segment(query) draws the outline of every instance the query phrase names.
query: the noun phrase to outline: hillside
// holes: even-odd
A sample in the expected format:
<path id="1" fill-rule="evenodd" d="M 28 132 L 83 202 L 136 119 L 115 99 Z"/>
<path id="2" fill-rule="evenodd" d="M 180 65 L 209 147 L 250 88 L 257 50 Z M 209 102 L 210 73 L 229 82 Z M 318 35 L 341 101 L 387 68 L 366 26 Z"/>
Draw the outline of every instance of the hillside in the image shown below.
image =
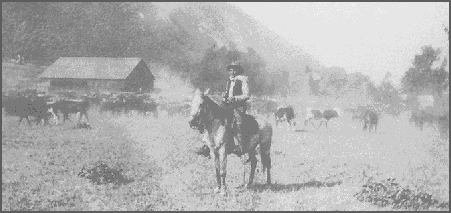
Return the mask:
<path id="1" fill-rule="evenodd" d="M 300 47 L 292 44 L 287 41 L 275 32 L 271 30 L 236 7 L 226 3 L 214 2 L 208 3 L 155 3 L 154 13 L 162 20 L 159 24 L 163 24 L 165 19 L 167 23 L 174 20 L 178 23 L 195 38 L 198 38 L 203 47 L 210 47 L 212 43 L 217 43 L 218 47 L 225 46 L 238 49 L 246 53 L 248 48 L 252 48 L 263 57 L 266 63 L 266 72 L 273 74 L 280 74 L 281 70 L 288 73 L 289 80 L 294 78 L 305 71 L 306 65 L 315 70 L 324 68 L 319 61 L 315 59 Z"/>
<path id="2" fill-rule="evenodd" d="M 21 50 L 28 62 L 50 65 L 58 58 L 63 56 L 78 57 L 141 57 L 146 61 L 167 66 L 172 75 L 179 75 L 187 78 L 188 82 L 197 87 L 205 86 L 223 88 L 224 66 L 233 58 L 239 57 L 247 67 L 253 88 L 266 94 L 293 95 L 305 95 L 309 93 L 309 74 L 305 73 L 307 65 L 312 71 L 320 73 L 325 80 L 332 72 L 346 73 L 342 68 L 326 68 L 301 47 L 292 44 L 233 5 L 219 2 L 201 3 L 196 2 L 178 3 L 142 3 L 106 4 L 102 3 L 82 4 L 75 3 L 47 4 L 5 4 L 2 10 L 5 21 L 5 36 L 3 40 L 3 58 L 16 56 Z M 47 17 L 39 21 L 39 26 L 49 26 L 37 29 L 36 25 L 23 21 L 22 18 L 34 18 L 42 15 Z M 49 11 L 44 14 L 31 14 L 26 12 L 28 8 L 38 6 Z M 6 82 L 5 86 L 14 85 L 24 80 L 20 78 Z M 49 42 L 44 45 L 38 45 L 33 41 L 36 37 Z M 16 40 L 15 34 L 23 35 L 20 40 Z M 116 10 L 125 10 L 124 15 Z M 113 33 L 111 28 L 117 28 Z M 16 27 L 18 23 L 23 27 Z M 327 86 L 329 82 L 322 83 Z"/>
<path id="3" fill-rule="evenodd" d="M 2 91 L 15 90 L 19 90 L 27 88 L 35 88 L 37 83 L 39 82 L 38 76 L 44 71 L 46 67 L 40 67 L 29 64 L 19 65 L 15 63 L 11 62 L 2 62 Z"/>

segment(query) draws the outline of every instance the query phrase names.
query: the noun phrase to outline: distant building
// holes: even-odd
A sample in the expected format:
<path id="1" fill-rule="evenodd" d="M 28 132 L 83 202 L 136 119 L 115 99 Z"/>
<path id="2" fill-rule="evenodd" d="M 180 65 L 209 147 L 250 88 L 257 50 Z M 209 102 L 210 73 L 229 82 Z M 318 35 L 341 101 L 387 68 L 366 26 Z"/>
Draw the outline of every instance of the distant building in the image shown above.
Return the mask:
<path id="1" fill-rule="evenodd" d="M 145 62 L 140 58 L 116 58 L 94 57 L 61 57 L 50 66 L 40 75 L 41 82 L 38 87 L 45 88 L 50 92 L 57 91 L 74 91 L 97 92 L 138 92 L 141 87 L 143 92 L 149 92 L 153 90 L 154 86 L 154 76 Z"/>

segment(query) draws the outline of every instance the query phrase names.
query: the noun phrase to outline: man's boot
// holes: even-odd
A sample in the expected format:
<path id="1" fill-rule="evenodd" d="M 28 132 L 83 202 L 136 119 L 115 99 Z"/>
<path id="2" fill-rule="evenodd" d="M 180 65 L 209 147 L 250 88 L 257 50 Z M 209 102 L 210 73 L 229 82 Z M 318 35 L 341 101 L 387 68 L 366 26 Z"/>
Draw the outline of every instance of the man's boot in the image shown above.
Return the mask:
<path id="1" fill-rule="evenodd" d="M 234 143 L 235 147 L 233 153 L 237 155 L 238 156 L 240 156 L 245 153 L 245 150 L 243 145 L 244 139 L 245 139 L 243 133 L 242 135 L 241 126 L 240 124 L 237 124 L 236 133 L 235 138 L 236 136 L 236 140 L 234 140 Z"/>
<path id="2" fill-rule="evenodd" d="M 243 123 L 243 119 L 242 114 L 239 110 L 235 110 L 234 112 L 235 118 L 235 129 L 236 135 L 237 140 L 235 140 L 235 146 L 234 153 L 238 156 L 240 156 L 245 153 L 244 143 L 245 141 L 245 135 L 243 134 L 243 130 L 244 126 L 242 125 Z"/>

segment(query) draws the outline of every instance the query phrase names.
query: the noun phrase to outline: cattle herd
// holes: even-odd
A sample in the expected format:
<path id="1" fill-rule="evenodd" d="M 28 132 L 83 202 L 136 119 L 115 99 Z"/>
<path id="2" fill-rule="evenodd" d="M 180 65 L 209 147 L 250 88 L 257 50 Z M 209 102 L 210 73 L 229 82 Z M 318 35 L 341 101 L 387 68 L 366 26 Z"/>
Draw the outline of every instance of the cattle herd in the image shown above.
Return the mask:
<path id="1" fill-rule="evenodd" d="M 2 107 L 6 115 L 19 116 L 19 126 L 24 117 L 30 126 L 31 124 L 29 117 L 34 117 L 34 120 L 38 126 L 42 121 L 46 126 L 52 116 L 57 125 L 60 119 L 60 113 L 63 117 L 63 123 L 70 119 L 70 114 L 79 114 L 77 125 L 80 125 L 81 120 L 85 118 L 89 125 L 89 119 L 88 110 L 93 107 L 97 107 L 101 114 L 105 112 L 115 114 L 126 114 L 132 112 L 142 115 L 147 115 L 152 112 L 157 117 L 157 103 L 147 95 L 131 93 L 124 93 L 102 94 L 98 93 L 77 95 L 73 93 L 63 93 L 47 95 L 39 94 L 34 90 L 27 90 L 19 92 L 2 92 Z"/>
<path id="2" fill-rule="evenodd" d="M 77 125 L 80 125 L 81 120 L 85 118 L 89 125 L 89 117 L 88 113 L 89 109 L 95 107 L 100 114 L 106 113 L 116 115 L 134 112 L 139 115 L 146 116 L 153 114 L 154 117 L 158 117 L 158 109 L 167 111 L 169 116 L 170 115 L 187 111 L 189 107 L 189 103 L 160 103 L 146 94 L 128 93 L 95 93 L 79 94 L 67 92 L 62 92 L 49 95 L 38 94 L 35 90 L 27 90 L 19 92 L 12 91 L 6 92 L 2 92 L 2 107 L 6 115 L 10 115 L 19 116 L 19 124 L 25 118 L 30 126 L 31 124 L 29 117 L 34 117 L 37 126 L 41 123 L 45 125 L 49 124 L 49 120 L 53 117 L 55 124 L 59 122 L 61 113 L 63 122 L 70 120 L 70 114 L 78 113 L 78 120 Z M 285 121 L 291 126 L 296 126 L 295 117 L 296 115 L 293 106 L 278 107 L 277 101 L 273 100 L 255 99 L 248 107 L 253 113 L 266 114 L 273 113 L 276 126 L 280 123 Z M 339 108 L 329 109 L 319 109 L 307 107 L 305 110 L 304 128 L 310 124 L 318 130 L 324 122 L 326 128 L 329 129 L 328 123 L 331 119 L 343 116 Z M 352 114 L 352 119 L 361 121 L 363 125 L 363 131 L 373 132 L 377 132 L 378 123 L 380 115 L 373 109 L 366 107 L 360 106 L 355 109 L 345 109 L 348 113 Z M 448 114 L 437 118 L 423 110 L 411 110 L 409 115 L 409 121 L 421 129 L 428 123 L 433 123 L 436 119 L 440 123 L 448 123 L 449 118 Z M 312 121 L 320 121 L 317 127 Z"/>
<path id="3" fill-rule="evenodd" d="M 444 130 L 449 129 L 449 113 L 444 113 L 437 115 L 431 113 L 424 109 L 408 110 L 406 109 L 409 118 L 409 122 L 412 123 L 422 131 L 425 125 L 438 124 L 441 131 Z M 363 132 L 373 133 L 377 133 L 378 126 L 381 115 L 374 107 L 366 106 L 359 106 L 354 109 L 346 109 L 345 111 L 349 114 L 353 121 L 359 121 L 363 127 Z M 330 130 L 327 123 L 332 119 L 342 116 L 342 112 L 339 108 L 327 109 L 321 109 L 306 107 L 305 110 L 304 128 L 310 125 L 317 129 L 319 129 L 324 123 L 326 128 Z M 279 107 L 275 109 L 274 116 L 276 126 L 281 122 L 285 121 L 290 125 L 296 125 L 295 118 L 296 114 L 294 112 L 293 106 L 286 106 L 284 107 Z M 313 121 L 318 121 L 319 125 L 317 127 Z"/>

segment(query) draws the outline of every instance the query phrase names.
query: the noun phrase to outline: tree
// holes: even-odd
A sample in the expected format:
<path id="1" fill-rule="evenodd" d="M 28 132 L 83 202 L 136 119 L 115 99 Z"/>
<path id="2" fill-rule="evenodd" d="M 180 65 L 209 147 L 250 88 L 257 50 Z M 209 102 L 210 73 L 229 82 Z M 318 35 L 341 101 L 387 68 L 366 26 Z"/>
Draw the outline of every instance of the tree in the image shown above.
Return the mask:
<path id="1" fill-rule="evenodd" d="M 19 52 L 23 54 L 28 58 L 41 61 L 52 61 L 61 56 L 107 56 L 120 57 L 132 52 L 137 52 L 130 49 L 137 49 L 140 37 L 139 24 L 137 17 L 137 8 L 133 3 L 119 2 L 87 2 L 83 3 L 77 2 L 10 2 L 2 4 L 2 44 L 3 56 L 10 55 L 14 55 Z"/>
<path id="2" fill-rule="evenodd" d="M 390 79 L 392 75 L 390 72 L 387 72 L 384 78 L 378 88 L 377 87 L 379 97 L 379 101 L 384 104 L 393 105 L 399 104 L 401 99 L 400 99 L 398 91 L 393 85 Z"/>
<path id="3" fill-rule="evenodd" d="M 264 93 L 265 92 L 265 88 L 268 84 L 265 79 L 263 73 L 264 68 L 265 70 L 266 64 L 264 60 L 253 48 L 249 47 L 247 49 L 247 53 L 243 54 L 242 55 L 241 63 L 246 73 L 245 74 L 249 77 L 249 81 L 251 85 L 250 92 L 251 94 L 260 95 Z"/>
<path id="4" fill-rule="evenodd" d="M 445 71 L 445 67 L 442 65 L 441 67 L 433 69 L 432 66 L 434 62 L 439 60 L 440 49 L 435 49 L 430 46 L 424 46 L 422 49 L 422 54 L 416 55 L 413 62 L 413 67 L 409 68 L 405 73 L 401 80 L 402 87 L 404 91 L 417 94 L 423 92 L 428 92 L 437 95 L 441 96 L 444 90 L 448 87 L 449 83 L 449 73 Z"/>

